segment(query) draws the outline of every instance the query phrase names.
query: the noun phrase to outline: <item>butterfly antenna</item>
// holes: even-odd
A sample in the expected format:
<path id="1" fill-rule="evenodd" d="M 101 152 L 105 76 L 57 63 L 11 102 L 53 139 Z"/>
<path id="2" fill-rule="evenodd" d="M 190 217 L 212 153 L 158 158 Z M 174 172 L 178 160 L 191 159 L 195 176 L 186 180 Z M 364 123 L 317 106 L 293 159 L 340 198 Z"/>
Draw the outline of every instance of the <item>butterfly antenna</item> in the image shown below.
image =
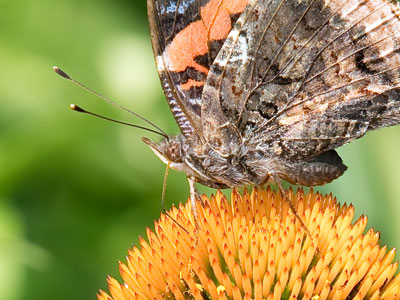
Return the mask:
<path id="1" fill-rule="evenodd" d="M 184 231 L 188 234 L 189 234 L 188 230 L 185 229 L 182 225 L 178 223 L 178 221 L 173 218 L 167 211 L 165 208 L 165 195 L 167 183 L 168 173 L 169 173 L 170 163 L 168 163 L 165 170 L 163 183 L 161 199 L 161 205 L 163 213 L 168 217 L 177 225 Z"/>
<path id="2" fill-rule="evenodd" d="M 79 106 L 74 104 L 70 104 L 70 106 L 69 106 L 71 110 L 90 115 L 109 121 L 120 124 L 136 128 L 144 130 L 166 137 L 163 133 L 157 131 L 149 128 L 138 125 L 125 122 L 110 118 L 91 112 L 84 109 Z"/>
<path id="3" fill-rule="evenodd" d="M 80 82 L 76 80 L 70 76 L 65 72 L 56 66 L 54 66 L 53 69 L 57 74 L 66 79 L 69 80 L 78 86 L 86 90 L 94 95 L 115 106 L 122 110 L 123 110 L 133 115 L 142 120 L 156 129 L 160 132 L 162 136 L 168 138 L 168 136 L 166 132 L 165 132 L 159 127 L 139 114 L 115 102 L 107 97 L 102 95 L 86 86 Z"/>

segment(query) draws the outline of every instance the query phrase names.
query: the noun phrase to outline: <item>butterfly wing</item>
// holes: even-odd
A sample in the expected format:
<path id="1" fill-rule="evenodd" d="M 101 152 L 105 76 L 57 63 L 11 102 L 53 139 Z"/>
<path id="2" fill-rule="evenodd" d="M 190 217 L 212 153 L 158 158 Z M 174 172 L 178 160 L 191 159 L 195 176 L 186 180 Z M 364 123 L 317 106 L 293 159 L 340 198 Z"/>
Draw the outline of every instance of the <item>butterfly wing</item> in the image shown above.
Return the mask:
<path id="1" fill-rule="evenodd" d="M 238 139 L 254 148 L 264 149 L 271 148 L 284 159 L 303 160 L 327 151 L 361 136 L 368 130 L 400 123 L 400 25 L 398 4 L 394 1 L 376 0 L 253 0 L 236 23 L 210 70 L 203 93 L 202 114 L 204 131 L 207 142 L 220 153 L 228 154 L 239 142 L 231 140 Z"/>
<path id="2" fill-rule="evenodd" d="M 153 49 L 159 74 L 168 103 L 175 118 L 183 134 L 189 139 L 201 139 L 202 134 L 201 111 L 202 91 L 211 65 L 235 22 L 247 4 L 247 0 L 211 0 L 207 1 L 201 0 L 148 0 L 147 5 Z"/>

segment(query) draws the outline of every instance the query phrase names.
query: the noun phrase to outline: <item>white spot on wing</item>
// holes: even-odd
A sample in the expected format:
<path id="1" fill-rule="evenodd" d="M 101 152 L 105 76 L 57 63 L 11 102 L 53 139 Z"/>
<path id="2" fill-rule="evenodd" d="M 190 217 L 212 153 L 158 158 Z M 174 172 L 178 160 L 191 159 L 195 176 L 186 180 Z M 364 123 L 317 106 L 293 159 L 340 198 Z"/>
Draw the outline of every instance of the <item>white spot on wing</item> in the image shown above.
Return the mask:
<path id="1" fill-rule="evenodd" d="M 380 26 L 386 22 L 394 18 L 395 15 L 391 14 L 393 15 L 389 15 L 385 18 L 379 19 L 375 22 L 371 24 L 367 24 L 365 30 L 366 34 L 367 33 L 371 31 L 372 31 Z"/>
<path id="2" fill-rule="evenodd" d="M 162 6 L 161 9 L 161 13 L 164 14 L 171 14 L 177 12 L 180 14 L 184 14 L 185 12 L 192 3 L 192 1 L 180 1 L 178 5 L 176 2 L 171 2 L 166 6 Z"/>
<path id="3" fill-rule="evenodd" d="M 240 34 L 240 30 L 236 29 L 232 30 L 228 38 L 237 48 L 230 56 L 227 52 L 225 55 L 218 55 L 218 56 L 215 62 L 219 64 L 222 67 L 226 67 L 227 63 L 240 62 L 241 64 L 245 64 L 249 59 L 248 50 L 248 42 L 245 36 L 241 36 Z M 230 49 L 225 50 L 228 52 Z M 236 43 L 232 41 L 237 41 Z"/>
<path id="4" fill-rule="evenodd" d="M 156 57 L 156 61 L 157 67 L 158 72 L 162 72 L 166 70 L 163 58 L 160 54 L 159 56 Z"/>
<path id="5" fill-rule="evenodd" d="M 345 7 L 346 9 L 341 12 L 340 17 L 345 18 L 351 14 L 359 8 L 360 4 L 360 2 L 356 2 L 351 6 L 347 7 L 346 5 Z"/>
<path id="6" fill-rule="evenodd" d="M 299 121 L 303 118 L 303 116 L 299 114 L 291 116 L 290 116 L 283 118 L 280 121 L 279 119 L 279 124 L 282 126 L 287 126 L 295 123 Z"/>
<path id="7" fill-rule="evenodd" d="M 245 64 L 248 60 L 249 58 L 248 49 L 248 45 L 246 37 L 242 36 L 239 36 L 237 45 L 239 46 L 239 51 L 236 52 L 232 54 L 231 61 L 234 62 L 239 61 L 243 63 L 241 64 Z"/>

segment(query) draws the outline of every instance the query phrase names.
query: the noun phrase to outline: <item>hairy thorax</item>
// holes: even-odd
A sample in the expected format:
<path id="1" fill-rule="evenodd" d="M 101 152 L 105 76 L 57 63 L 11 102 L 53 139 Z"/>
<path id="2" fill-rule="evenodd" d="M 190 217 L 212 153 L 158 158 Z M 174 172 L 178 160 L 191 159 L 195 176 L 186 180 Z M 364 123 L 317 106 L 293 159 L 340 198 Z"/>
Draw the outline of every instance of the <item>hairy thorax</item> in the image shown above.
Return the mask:
<path id="1" fill-rule="evenodd" d="M 214 188 L 224 188 L 247 185 L 248 184 L 259 184 L 265 181 L 265 171 L 260 172 L 263 174 L 256 174 L 247 164 L 248 158 L 253 155 L 249 155 L 247 149 L 243 146 L 239 147 L 229 155 L 222 155 L 214 150 L 208 145 L 188 143 L 183 135 L 178 135 L 155 143 L 145 138 L 144 141 L 163 162 L 167 164 L 173 169 L 180 171 L 184 171 L 188 177 L 194 178 L 196 182 Z"/>

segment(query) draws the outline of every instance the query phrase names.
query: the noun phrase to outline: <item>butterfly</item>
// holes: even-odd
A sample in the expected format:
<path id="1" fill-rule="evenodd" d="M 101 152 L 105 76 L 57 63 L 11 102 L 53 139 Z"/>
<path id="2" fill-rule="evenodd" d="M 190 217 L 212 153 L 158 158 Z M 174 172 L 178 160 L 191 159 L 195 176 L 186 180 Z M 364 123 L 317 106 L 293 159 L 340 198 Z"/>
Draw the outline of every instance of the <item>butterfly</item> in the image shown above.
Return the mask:
<path id="1" fill-rule="evenodd" d="M 326 184 L 342 175 L 347 168 L 334 149 L 361 137 L 368 131 L 398 124 L 400 120 L 400 12 L 398 2 L 383 0 L 147 0 L 152 45 L 160 80 L 171 111 L 181 131 L 178 135 L 165 138 L 159 142 L 143 139 L 160 159 L 173 169 L 185 172 L 193 195 L 195 182 L 214 188 L 228 188 L 252 184 L 261 185 L 270 180 L 285 180 L 293 184 L 313 186 Z"/>
<path id="2" fill-rule="evenodd" d="M 369 131 L 400 124 L 400 11 L 398 1 L 384 0 L 147 0 L 151 39 L 160 80 L 171 111 L 181 131 L 178 135 L 172 137 L 151 121 L 89 88 L 55 66 L 54 71 L 59 75 L 147 123 L 151 128 L 112 119 L 86 110 L 74 104 L 69 105 L 72 110 L 148 131 L 164 137 L 161 141 L 143 140 L 160 159 L 167 164 L 161 200 L 164 213 L 187 232 L 163 207 L 168 168 L 185 172 L 189 183 L 191 206 L 197 233 L 199 228 L 196 206 L 197 200 L 202 203 L 196 192 L 195 183 L 215 188 L 233 188 L 251 184 L 262 185 L 270 181 L 277 184 L 283 197 L 306 231 L 310 234 L 283 190 L 281 180 L 310 187 L 328 183 L 342 175 L 348 169 L 334 149 L 363 136 Z"/>

